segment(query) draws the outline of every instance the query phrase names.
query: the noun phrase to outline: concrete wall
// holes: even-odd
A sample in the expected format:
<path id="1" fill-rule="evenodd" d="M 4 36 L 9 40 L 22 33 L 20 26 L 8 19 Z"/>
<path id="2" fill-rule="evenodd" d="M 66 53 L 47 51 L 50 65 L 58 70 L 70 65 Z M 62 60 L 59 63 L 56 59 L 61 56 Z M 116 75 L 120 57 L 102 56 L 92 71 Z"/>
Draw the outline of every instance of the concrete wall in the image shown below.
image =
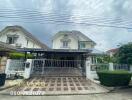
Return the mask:
<path id="1" fill-rule="evenodd" d="M 16 42 L 17 44 L 21 44 L 21 48 L 42 48 L 32 40 L 28 38 L 24 35 L 25 34 L 20 31 L 14 31 L 16 32 L 11 31 L 7 31 L 7 33 L 0 35 L 0 41 L 5 42 L 6 44 L 7 40 L 7 35 L 18 35 L 19 37 Z M 11 44 L 14 45 L 15 47 L 15 44 Z M 28 45 L 27 43 L 28 40 Z"/>
<path id="2" fill-rule="evenodd" d="M 0 73 L 4 73 L 5 71 L 7 61 L 7 57 L 0 57 Z"/>

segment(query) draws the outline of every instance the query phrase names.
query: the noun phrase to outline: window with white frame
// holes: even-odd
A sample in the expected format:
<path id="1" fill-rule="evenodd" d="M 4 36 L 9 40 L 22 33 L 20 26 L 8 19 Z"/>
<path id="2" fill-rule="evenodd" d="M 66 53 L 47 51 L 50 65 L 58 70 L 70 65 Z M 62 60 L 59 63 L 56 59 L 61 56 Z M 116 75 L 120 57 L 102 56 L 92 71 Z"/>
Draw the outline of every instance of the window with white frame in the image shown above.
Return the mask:
<path id="1" fill-rule="evenodd" d="M 64 48 L 68 48 L 68 41 L 63 41 L 62 44 L 63 49 Z"/>
<path id="2" fill-rule="evenodd" d="M 85 42 L 80 42 L 80 46 L 79 44 L 80 48 L 81 49 L 87 48 L 86 47 L 86 46 Z"/>
<path id="3" fill-rule="evenodd" d="M 64 34 L 64 37 L 60 40 L 62 44 L 61 47 L 62 48 L 69 48 L 69 44 L 71 40 L 69 39 L 67 34 Z"/>
<path id="4" fill-rule="evenodd" d="M 7 38 L 7 43 L 10 44 L 15 44 L 18 38 L 18 35 L 8 35 Z"/>

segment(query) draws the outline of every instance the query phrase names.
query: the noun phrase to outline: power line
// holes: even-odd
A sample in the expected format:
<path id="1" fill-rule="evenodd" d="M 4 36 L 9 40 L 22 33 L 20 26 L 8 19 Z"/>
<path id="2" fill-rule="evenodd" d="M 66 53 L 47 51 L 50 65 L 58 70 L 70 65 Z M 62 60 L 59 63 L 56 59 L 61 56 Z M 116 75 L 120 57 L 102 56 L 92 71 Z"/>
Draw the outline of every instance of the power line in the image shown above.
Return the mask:
<path id="1" fill-rule="evenodd" d="M 37 17 L 39 13 L 39 16 L 45 15 L 42 17 L 50 17 L 48 16 L 52 17 L 50 16 L 57 18 L 55 17 L 68 17 L 75 18 L 79 19 L 77 18 L 81 19 L 80 18 L 84 20 L 85 19 L 91 18 L 92 19 L 100 21 L 106 21 L 108 24 L 108 22 L 113 23 L 120 23 L 124 21 L 126 21 L 119 18 L 118 19 L 116 18 L 117 19 L 110 18 L 100 17 L 100 18 L 93 16 L 83 16 L 77 15 L 78 17 L 66 15 L 64 14 L 57 16 L 56 15 L 55 13 L 40 12 L 39 11 L 25 10 L 24 11 L 19 9 L 20 10 L 16 10 L 4 9 L 0 9 L 1 10 L 3 10 L 1 12 L 7 13 L 11 13 L 11 11 L 13 11 L 18 14 L 26 13 L 27 14 L 32 14 L 34 17 L 37 13 Z M 125 20 L 128 21 L 129 23 L 129 20 Z"/>
<path id="2" fill-rule="evenodd" d="M 33 16 L 27 13 L 28 14 L 22 14 L 20 15 L 19 13 L 19 16 L 18 15 L 13 13 L 11 14 L 6 14 L 8 13 L 3 14 L 2 12 L 2 14 L 0 13 L 2 15 L 4 15 L 0 17 L 10 16 L 10 18 L 15 17 L 20 17 L 23 19 L 24 18 L 29 18 L 33 17 L 33 20 L 35 17 L 36 21 L 38 18 L 38 20 L 42 20 L 44 19 L 40 16 Z M 87 19 L 89 20 L 78 20 L 77 18 L 77 21 L 85 22 L 89 21 L 98 23 L 98 19 L 97 21 L 95 20 Z M 54 18 L 50 17 L 51 19 L 60 20 L 68 20 L 66 19 L 70 20 L 67 18 L 68 19 L 64 18 L 63 19 L 61 18 L 56 18 L 52 17 Z M 101 22 L 105 24 L 110 24 L 110 22 Z M 46 16 L 42 16 L 47 19 L 48 17 L 47 16 L 45 17 Z M 37 18 L 37 19 L 36 20 L 36 18 Z"/>
<path id="3" fill-rule="evenodd" d="M 56 23 L 56 22 L 60 24 L 65 24 L 63 23 L 70 24 L 75 24 L 73 25 L 77 24 L 76 25 L 78 24 L 79 25 L 92 26 L 92 25 L 100 27 L 108 27 L 119 28 L 132 29 L 132 27 L 121 26 L 107 25 L 100 24 L 90 23 L 81 23 L 68 21 L 63 21 L 49 20 L 45 20 L 48 22 Z M 31 23 L 36 23 L 37 22 L 41 24 L 44 24 L 46 22 L 42 22 L 38 21 L 40 22 L 36 21 L 33 21 L 29 20 L 31 21 L 27 20 L 22 21 L 24 20 L 18 20 L 15 22 L 20 22 Z M 8 22 L 6 21 L 0 21 L 1 22 Z M 14 22 L 13 20 L 9 22 Z"/>
<path id="4" fill-rule="evenodd" d="M 122 26 L 109 25 L 105 25 L 92 23 L 85 23 L 81 22 L 77 23 L 78 22 L 72 22 L 66 19 L 65 21 L 58 19 L 60 20 L 52 19 L 53 20 L 46 18 L 44 21 L 47 20 L 46 21 L 60 22 L 71 23 L 78 24 L 89 25 L 93 25 L 105 27 L 110 27 L 121 28 L 125 28 L 132 29 L 130 27 Z M 17 18 L 24 19 L 22 18 L 26 19 L 24 18 L 28 19 L 32 20 L 30 19 L 34 20 L 28 16 L 27 17 L 21 16 L 12 16 L 9 14 L 5 14 L 9 16 L 8 17 L 6 16 L 0 16 L 0 17 L 7 18 L 13 18 L 13 19 Z M 41 19 L 36 19 L 36 21 L 43 21 L 42 19 L 41 17 L 38 18 L 41 18 Z M 30 14 L 26 13 L 24 14 L 27 14 L 31 16 Z M 84 21 L 86 21 L 85 19 Z"/>

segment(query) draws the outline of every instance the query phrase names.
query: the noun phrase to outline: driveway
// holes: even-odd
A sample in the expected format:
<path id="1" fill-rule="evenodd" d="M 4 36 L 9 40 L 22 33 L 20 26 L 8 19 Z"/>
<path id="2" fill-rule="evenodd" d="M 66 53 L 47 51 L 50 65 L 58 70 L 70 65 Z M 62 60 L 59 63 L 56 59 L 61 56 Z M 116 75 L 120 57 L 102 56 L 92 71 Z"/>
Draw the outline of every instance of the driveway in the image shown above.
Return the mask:
<path id="1" fill-rule="evenodd" d="M 8 93 L 12 92 L 10 91 L 15 91 L 15 92 L 19 91 L 24 92 L 33 92 L 31 91 L 35 92 L 40 91 L 45 93 L 40 95 L 55 95 L 70 94 L 70 95 L 73 94 L 83 94 L 100 93 L 104 93 L 108 92 L 108 90 L 101 86 L 89 80 L 85 80 L 87 79 L 84 77 L 35 77 L 33 78 L 32 78 L 28 80 L 23 84 L 19 86 L 17 86 L 10 90 L 6 91 Z M 40 85 L 37 84 L 36 86 L 36 83 L 44 83 Z M 31 95 L 29 94 L 23 94 L 26 95 Z M 32 85 L 29 84 L 34 84 Z"/>

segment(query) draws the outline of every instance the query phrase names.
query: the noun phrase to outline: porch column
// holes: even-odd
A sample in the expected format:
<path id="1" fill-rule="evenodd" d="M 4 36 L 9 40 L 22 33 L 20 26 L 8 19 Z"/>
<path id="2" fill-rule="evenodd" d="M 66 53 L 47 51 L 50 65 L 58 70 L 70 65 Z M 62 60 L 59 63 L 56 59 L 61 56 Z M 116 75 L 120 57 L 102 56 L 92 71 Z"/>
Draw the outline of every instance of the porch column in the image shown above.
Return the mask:
<path id="1" fill-rule="evenodd" d="M 32 59 L 27 59 L 27 60 L 25 64 L 25 65 L 24 78 L 26 79 L 30 78 L 31 71 L 32 63 Z"/>
<path id="2" fill-rule="evenodd" d="M 86 78 L 91 79 L 92 79 L 91 70 L 91 59 L 92 58 L 88 57 L 86 59 Z"/>

